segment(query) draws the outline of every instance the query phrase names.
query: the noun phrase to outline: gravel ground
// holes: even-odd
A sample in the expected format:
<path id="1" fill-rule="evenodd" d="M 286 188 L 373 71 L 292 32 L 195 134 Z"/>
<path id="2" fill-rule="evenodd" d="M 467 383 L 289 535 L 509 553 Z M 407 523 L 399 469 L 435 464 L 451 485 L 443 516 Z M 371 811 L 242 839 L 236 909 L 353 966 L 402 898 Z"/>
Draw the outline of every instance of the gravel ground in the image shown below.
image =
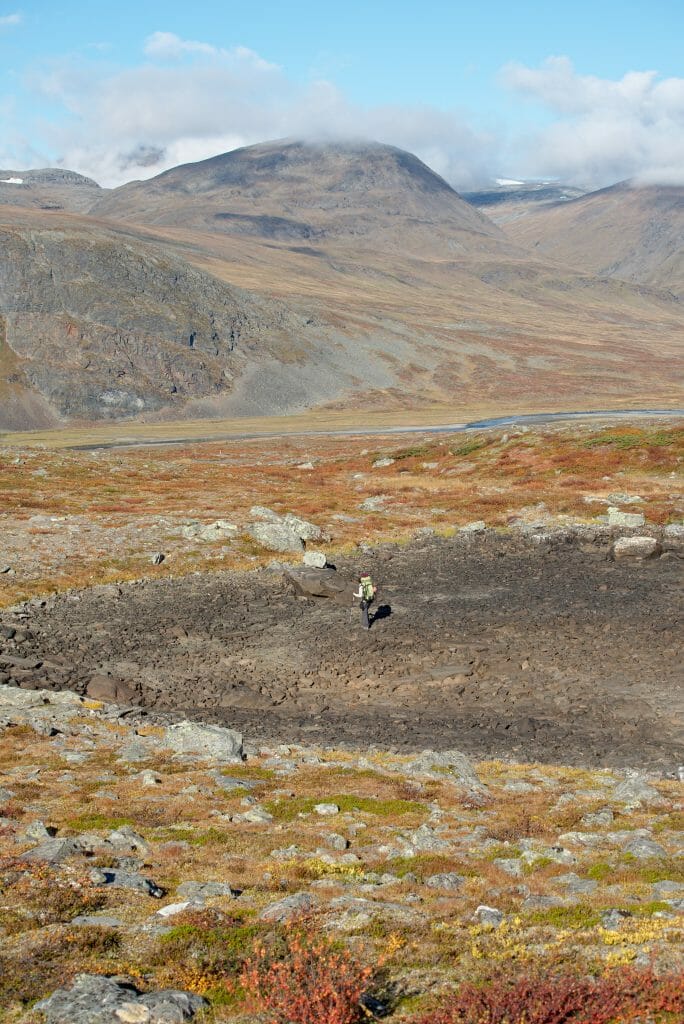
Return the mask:
<path id="1" fill-rule="evenodd" d="M 144 705 L 241 728 L 248 739 L 395 748 L 401 750 L 458 748 L 477 756 L 595 766 L 642 766 L 671 772 L 684 762 L 684 692 L 681 656 L 681 547 L 645 562 L 610 560 L 607 532 L 561 533 L 537 543 L 518 534 L 502 536 L 488 530 L 485 535 L 447 540 L 429 537 L 410 546 L 378 549 L 359 560 L 347 559 L 336 567 L 346 578 L 370 569 L 380 586 L 372 630 L 361 631 L 358 614 L 325 601 L 297 600 L 277 570 L 248 574 L 215 573 L 105 587 L 64 595 L 1 616 L 5 624 L 22 630 L 15 639 L 0 639 L 0 681 L 82 691 L 97 673 L 131 685 Z"/>

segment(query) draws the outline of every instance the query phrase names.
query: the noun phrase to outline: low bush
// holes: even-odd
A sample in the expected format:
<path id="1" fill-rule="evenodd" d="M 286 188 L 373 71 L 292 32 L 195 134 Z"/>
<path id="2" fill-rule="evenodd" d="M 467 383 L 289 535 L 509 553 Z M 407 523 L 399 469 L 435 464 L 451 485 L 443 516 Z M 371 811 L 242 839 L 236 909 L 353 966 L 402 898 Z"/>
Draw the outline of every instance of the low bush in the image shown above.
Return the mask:
<path id="1" fill-rule="evenodd" d="M 298 924 L 286 928 L 284 939 L 269 946 L 257 943 L 251 958 L 246 962 L 241 975 L 241 985 L 254 1009 L 270 1024 L 353 1024 L 367 1016 L 360 1000 L 367 990 L 372 972 L 371 968 L 364 966 L 346 949 L 340 949 L 330 940 L 318 934 L 309 924 Z"/>
<path id="2" fill-rule="evenodd" d="M 626 1024 L 646 1020 L 655 1024 L 680 1024 L 684 1010 L 684 975 L 669 975 L 658 977 L 651 969 L 622 968 L 597 979 L 561 974 L 540 973 L 516 977 L 498 976 L 482 986 L 466 982 L 442 1008 L 416 1019 L 415 1024 Z"/>

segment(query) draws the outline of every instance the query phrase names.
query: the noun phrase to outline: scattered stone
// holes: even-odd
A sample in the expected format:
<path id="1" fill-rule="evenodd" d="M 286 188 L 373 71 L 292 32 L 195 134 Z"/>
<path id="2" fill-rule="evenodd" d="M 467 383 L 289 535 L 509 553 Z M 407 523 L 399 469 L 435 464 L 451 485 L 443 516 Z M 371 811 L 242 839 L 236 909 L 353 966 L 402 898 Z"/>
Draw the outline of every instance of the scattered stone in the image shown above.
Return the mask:
<path id="1" fill-rule="evenodd" d="M 474 521 L 464 525 L 459 528 L 459 533 L 471 534 L 484 532 L 486 529 L 486 525 L 485 521 L 480 520 L 478 521 Z"/>
<path id="2" fill-rule="evenodd" d="M 498 927 L 503 922 L 504 918 L 503 912 L 495 908 L 490 907 L 486 905 L 479 905 L 473 914 L 480 924 Z"/>
<path id="3" fill-rule="evenodd" d="M 304 550 L 304 542 L 296 531 L 284 523 L 267 522 L 251 524 L 247 529 L 247 533 L 258 543 L 269 550 L 280 552 L 299 552 Z"/>
<path id="4" fill-rule="evenodd" d="M 327 563 L 327 557 L 323 552 L 308 550 L 304 552 L 303 561 L 304 565 L 308 567 L 322 569 L 326 567 Z"/>
<path id="5" fill-rule="evenodd" d="M 639 527 L 645 525 L 645 516 L 641 513 L 632 513 L 624 512 L 613 506 L 609 506 L 607 510 L 607 521 L 609 526 L 628 527 Z"/>
<path id="6" fill-rule="evenodd" d="M 622 923 L 633 915 L 628 910 L 614 908 L 604 912 L 601 916 L 601 923 L 603 928 L 611 931 L 618 930 Z"/>
<path id="7" fill-rule="evenodd" d="M 350 845 L 349 840 L 339 833 L 328 833 L 321 836 L 329 847 L 337 851 L 344 851 L 348 849 Z"/>
<path id="8" fill-rule="evenodd" d="M 373 468 L 385 468 L 390 466 L 394 464 L 395 459 L 388 457 L 383 457 L 376 459 L 373 463 Z"/>
<path id="9" fill-rule="evenodd" d="M 166 557 L 164 553 L 159 552 L 152 556 L 151 562 L 154 566 L 159 565 L 164 561 Z"/>
<path id="10" fill-rule="evenodd" d="M 532 784 L 521 780 L 510 780 L 505 783 L 503 789 L 509 792 L 522 793 L 535 791 L 536 787 Z"/>
<path id="11" fill-rule="evenodd" d="M 112 928 L 125 927 L 124 922 L 117 918 L 105 915 L 100 916 L 96 915 L 79 915 L 69 922 L 71 926 L 100 927 L 108 927 Z"/>
<path id="12" fill-rule="evenodd" d="M 522 877 L 524 864 L 520 858 L 495 858 L 493 863 L 497 868 L 505 873 L 514 877 Z"/>
<path id="13" fill-rule="evenodd" d="M 456 890 L 460 888 L 465 881 L 464 877 L 454 872 L 447 872 L 433 875 L 425 879 L 425 885 L 431 888 L 439 888 L 449 890 Z"/>
<path id="14" fill-rule="evenodd" d="M 313 808 L 314 812 L 322 816 L 330 816 L 339 814 L 340 808 L 337 804 L 329 803 L 321 803 L 315 805 Z"/>
<path id="15" fill-rule="evenodd" d="M 638 859 L 648 859 L 656 857 L 664 857 L 667 855 L 665 849 L 659 844 L 645 837 L 636 837 L 623 847 L 624 852 L 629 854 Z"/>
<path id="16" fill-rule="evenodd" d="M 635 775 L 625 779 L 614 788 L 612 795 L 612 799 L 631 805 L 638 805 L 643 803 L 658 804 L 665 802 L 657 790 L 648 783 L 642 776 Z"/>
<path id="17" fill-rule="evenodd" d="M 303 914 L 309 913 L 314 908 L 314 899 L 309 892 L 299 892 L 286 897 L 266 907 L 259 916 L 261 920 L 279 922 L 287 921 Z"/>
<path id="18" fill-rule="evenodd" d="M 161 778 L 158 774 L 151 770 L 147 769 L 142 772 L 140 776 L 141 784 L 146 787 L 153 787 L 161 784 Z"/>
<path id="19" fill-rule="evenodd" d="M 524 899 L 522 905 L 523 911 L 533 911 L 550 909 L 556 907 L 566 905 L 566 901 L 561 898 L 547 895 L 531 894 Z"/>
<path id="20" fill-rule="evenodd" d="M 91 881 L 97 885 L 109 886 L 142 892 L 156 899 L 164 897 L 165 891 L 149 879 L 136 872 L 108 868 L 106 869 L 93 869 L 90 873 Z"/>
<path id="21" fill-rule="evenodd" d="M 42 842 L 47 841 L 55 837 L 56 831 L 54 827 L 47 828 L 43 821 L 34 821 L 29 824 L 24 833 L 27 839 L 37 842 Z"/>
<path id="22" fill-rule="evenodd" d="M 461 784 L 474 792 L 485 793 L 485 788 L 479 779 L 469 759 L 462 752 L 455 750 L 450 750 L 439 752 L 427 750 L 421 753 L 418 758 L 404 767 L 404 771 L 416 775 L 421 775 L 434 779 L 447 780 Z"/>
<path id="23" fill-rule="evenodd" d="M 211 898 L 220 897 L 224 897 L 237 898 L 240 894 L 240 890 L 234 889 L 230 884 L 221 882 L 211 881 L 206 882 L 188 881 L 179 885 L 177 889 L 177 894 L 188 901 L 195 903 Z"/>
<path id="24" fill-rule="evenodd" d="M 353 606 L 353 597 L 356 587 L 353 581 L 342 578 L 332 568 L 296 568 L 288 567 L 283 573 L 284 577 L 292 586 L 296 595 L 311 598 L 328 598 L 334 603 L 349 608 Z"/>
<path id="25" fill-rule="evenodd" d="M 598 883 L 592 879 L 583 879 L 573 872 L 558 876 L 553 881 L 557 884 L 562 885 L 570 895 L 580 895 L 593 893 L 596 889 Z"/>
<path id="26" fill-rule="evenodd" d="M 612 824 L 614 817 L 612 810 L 609 808 L 603 808 L 597 811 L 585 814 L 581 820 L 581 824 L 588 827 L 596 826 L 600 827 Z"/>
<path id="27" fill-rule="evenodd" d="M 71 856 L 81 853 L 82 849 L 80 842 L 73 838 L 51 838 L 21 855 L 21 859 L 31 861 L 45 862 L 51 864 L 59 864 Z"/>
<path id="28" fill-rule="evenodd" d="M 390 496 L 382 494 L 378 495 L 370 496 L 360 503 L 358 507 L 360 511 L 369 512 L 377 512 L 382 511 L 386 503 Z"/>
<path id="29" fill-rule="evenodd" d="M 648 536 L 635 536 L 633 537 L 626 537 L 617 539 L 612 546 L 612 554 L 615 559 L 630 558 L 646 559 L 656 557 L 662 553 L 662 547 L 656 539 Z"/>
<path id="30" fill-rule="evenodd" d="M 188 900 L 170 904 L 169 904 L 159 909 L 156 913 L 156 917 L 167 918 L 183 912 L 189 907 L 193 905 L 193 901 Z"/>

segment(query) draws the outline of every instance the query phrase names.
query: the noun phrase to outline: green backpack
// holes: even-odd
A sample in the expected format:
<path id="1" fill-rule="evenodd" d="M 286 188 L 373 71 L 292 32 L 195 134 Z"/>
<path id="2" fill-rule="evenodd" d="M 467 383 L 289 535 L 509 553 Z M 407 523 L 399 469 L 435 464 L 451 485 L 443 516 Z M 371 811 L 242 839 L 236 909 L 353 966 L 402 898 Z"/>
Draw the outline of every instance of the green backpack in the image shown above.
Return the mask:
<path id="1" fill-rule="evenodd" d="M 376 591 L 370 576 L 363 576 L 360 581 L 363 600 L 370 602 L 373 598 Z"/>

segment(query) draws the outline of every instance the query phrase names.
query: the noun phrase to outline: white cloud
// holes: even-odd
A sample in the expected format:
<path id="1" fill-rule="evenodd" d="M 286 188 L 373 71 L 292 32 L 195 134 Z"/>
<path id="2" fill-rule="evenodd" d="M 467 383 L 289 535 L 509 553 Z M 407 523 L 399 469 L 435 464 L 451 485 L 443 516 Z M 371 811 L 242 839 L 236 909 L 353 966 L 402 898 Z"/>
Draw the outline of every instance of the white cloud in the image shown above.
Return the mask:
<path id="1" fill-rule="evenodd" d="M 0 16 L 0 29 L 4 28 L 17 26 L 23 22 L 23 16 L 19 13 L 13 13 L 8 15 Z"/>
<path id="2" fill-rule="evenodd" d="M 619 81 L 578 74 L 567 57 L 551 57 L 538 69 L 512 64 L 503 69 L 502 81 L 510 89 L 543 105 L 555 115 L 555 120 L 524 144 L 521 154 L 521 173 L 554 176 L 598 186 L 633 177 L 644 181 L 684 184 L 684 78 L 661 78 L 656 71 L 629 71 Z"/>
<path id="3" fill-rule="evenodd" d="M 212 57 L 229 62 L 236 61 L 250 64 L 259 71 L 276 71 L 278 66 L 265 60 L 254 51 L 244 46 L 238 46 L 231 49 L 220 48 L 208 43 L 191 40 L 185 40 L 173 33 L 158 31 L 147 38 L 144 48 L 145 54 L 153 58 L 162 59 L 178 59 L 185 56 L 197 56 Z"/>
<path id="4" fill-rule="evenodd" d="M 298 85 L 280 68 L 245 46 L 223 49 L 204 42 L 184 40 L 172 33 L 156 32 L 145 41 L 146 63 L 130 69 L 105 69 L 97 65 L 79 66 L 66 61 L 34 75 L 31 86 L 44 98 L 62 106 L 70 116 L 42 126 L 46 149 L 55 154 L 55 161 L 86 174 L 107 185 L 150 176 L 179 163 L 202 159 L 240 146 L 276 138 L 372 138 L 412 150 L 442 174 L 464 187 L 486 177 L 494 140 L 471 129 L 459 114 L 439 112 L 433 108 L 388 106 L 364 108 L 349 101 L 337 87 L 324 80 Z"/>
<path id="5" fill-rule="evenodd" d="M 577 73 L 568 57 L 551 57 L 537 69 L 513 64 L 502 70 L 501 81 L 505 88 L 546 108 L 550 123 L 525 137 L 507 139 L 505 127 L 487 132 L 477 129 L 466 113 L 423 105 L 364 105 L 351 101 L 334 83 L 321 79 L 300 84 L 279 67 L 244 45 L 225 49 L 210 42 L 184 39 L 174 33 L 157 31 L 145 40 L 143 61 L 124 70 L 102 62 L 78 63 L 71 58 L 33 72 L 28 87 L 65 116 L 53 116 L 31 133 L 35 142 L 27 143 L 28 126 L 16 119 L 14 132 L 5 132 L 0 147 L 0 166 L 18 168 L 58 163 L 88 175 L 108 186 L 136 178 L 146 178 L 179 163 L 203 159 L 240 146 L 282 137 L 374 139 L 410 150 L 462 191 L 501 176 L 554 178 L 599 187 L 631 176 L 650 181 L 684 181 L 684 78 L 662 78 L 654 71 L 631 71 L 616 81 Z"/>

